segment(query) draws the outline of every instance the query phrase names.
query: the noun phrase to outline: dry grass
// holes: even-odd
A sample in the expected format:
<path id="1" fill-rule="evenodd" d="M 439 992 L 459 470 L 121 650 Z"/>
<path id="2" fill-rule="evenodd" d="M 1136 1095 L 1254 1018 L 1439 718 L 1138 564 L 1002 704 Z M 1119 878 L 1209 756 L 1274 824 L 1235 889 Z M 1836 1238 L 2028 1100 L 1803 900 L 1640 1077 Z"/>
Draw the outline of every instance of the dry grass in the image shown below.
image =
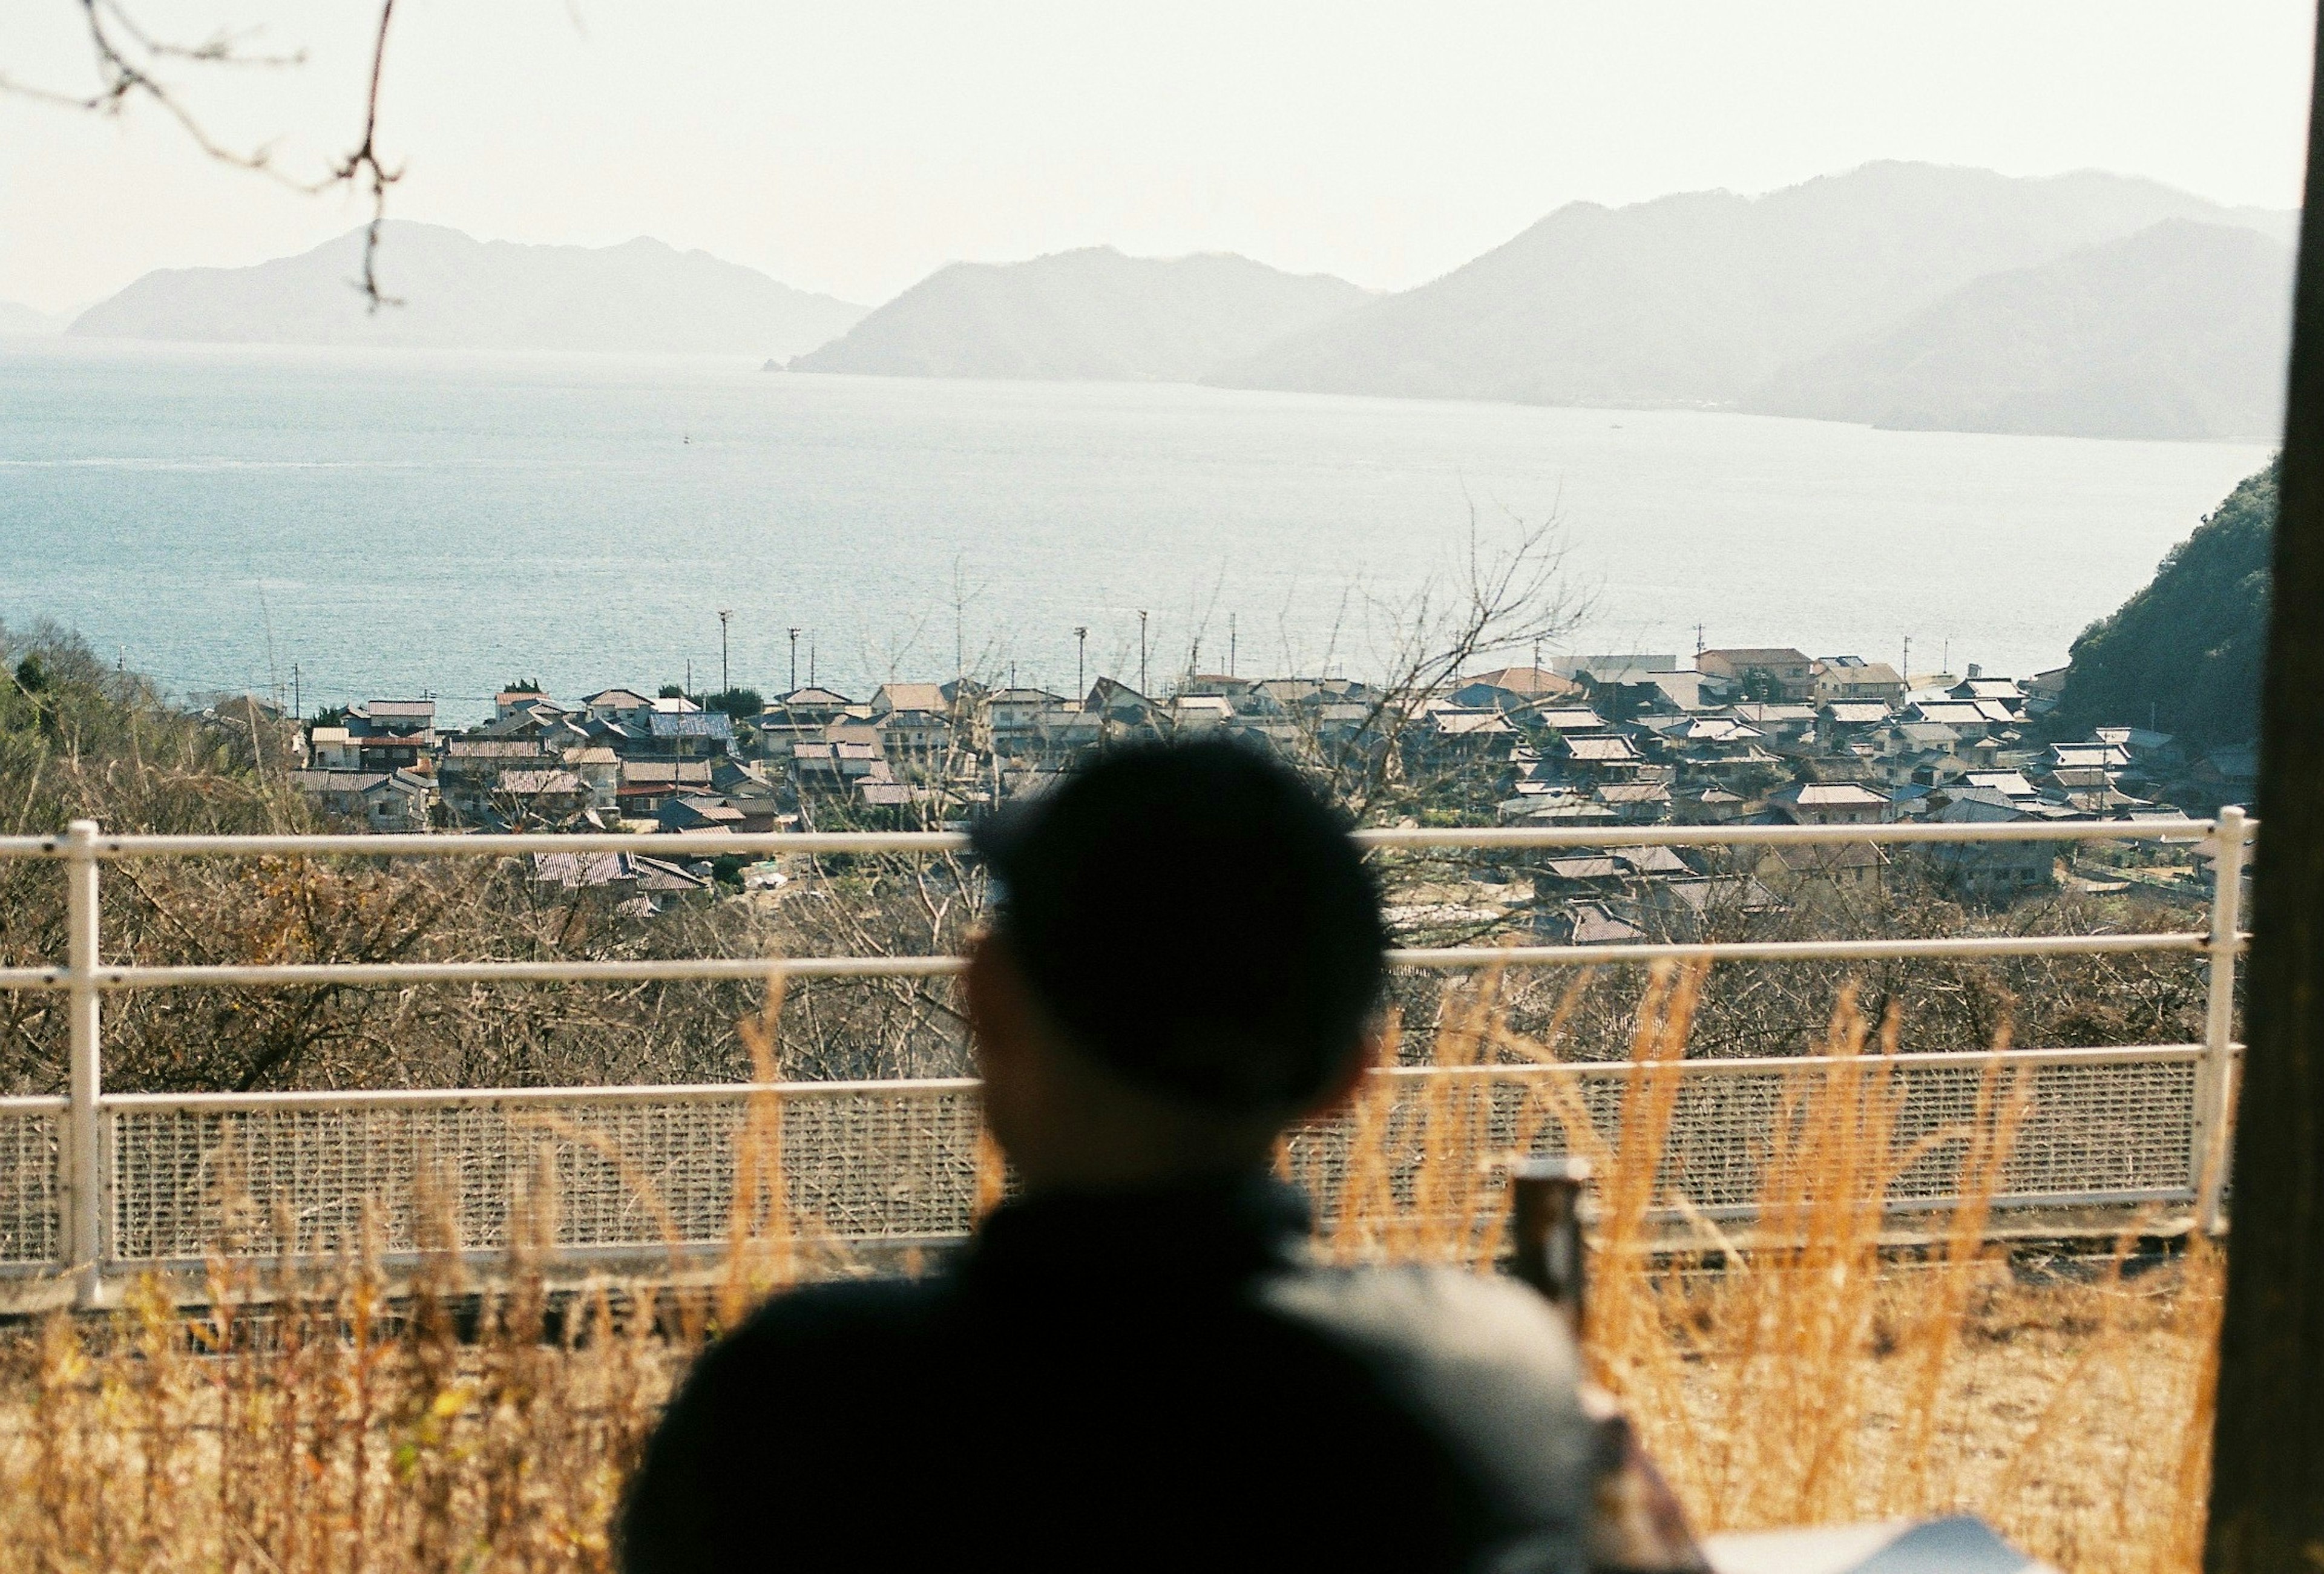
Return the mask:
<path id="1" fill-rule="evenodd" d="M 1493 1071 L 1554 1056 L 1563 1012 L 1540 1041 L 1507 1031 L 1489 978 L 1441 1011 L 1429 1059 L 1480 1071 L 1398 1102 L 1380 1078 L 1339 1132 L 1321 1247 L 1343 1259 L 1413 1258 L 1489 1264 L 1504 1247 L 1501 1192 L 1482 1152 L 1526 1143 L 1554 1123 L 1603 1175 L 1587 1331 L 1590 1354 L 1704 1530 L 1971 1509 L 2075 1574 L 2194 1569 L 2200 1549 L 2221 1260 L 2200 1244 L 2167 1266 L 2132 1275 L 2123 1248 L 2089 1268 L 2030 1278 L 1987 1244 L 1987 1210 L 2024 1091 L 1996 1080 L 1976 1122 L 1946 1138 L 1960 1157 L 1963 1201 L 1917 1255 L 1881 1249 L 1879 1196 L 1926 1146 L 1898 1139 L 1894 1020 L 1870 1025 L 1844 997 L 1829 1026 L 1830 1066 L 1799 1077 L 1767 1154 L 1757 1234 L 1738 1240 L 1700 1219 L 1674 1244 L 1655 1210 L 1671 1201 L 1656 1183 L 1702 974 L 1657 973 L 1638 1010 L 1620 1119 L 1602 1131 L 1556 1078 L 1527 1077 L 1513 1137 L 1474 1091 Z M 435 1251 L 396 1298 L 364 1240 L 320 1269 L 215 1258 L 197 1316 L 147 1283 L 115 1314 L 50 1321 L 0 1341 L 0 1568 L 277 1570 L 588 1569 L 609 1566 L 606 1525 L 623 1477 L 672 1382 L 704 1337 L 783 1284 L 849 1267 L 782 1194 L 779 1109 L 754 1109 L 741 1151 L 732 1238 L 716 1274 L 683 1288 L 593 1284 L 553 1297 L 541 1264 L 554 1220 L 545 1185 L 488 1291 L 466 1285 L 455 1255 Z M 742 1036 L 761 1072 L 771 1071 L 775 1000 Z M 981 1205 L 1001 1194 L 1001 1165 L 988 1149 L 979 1173 Z"/>

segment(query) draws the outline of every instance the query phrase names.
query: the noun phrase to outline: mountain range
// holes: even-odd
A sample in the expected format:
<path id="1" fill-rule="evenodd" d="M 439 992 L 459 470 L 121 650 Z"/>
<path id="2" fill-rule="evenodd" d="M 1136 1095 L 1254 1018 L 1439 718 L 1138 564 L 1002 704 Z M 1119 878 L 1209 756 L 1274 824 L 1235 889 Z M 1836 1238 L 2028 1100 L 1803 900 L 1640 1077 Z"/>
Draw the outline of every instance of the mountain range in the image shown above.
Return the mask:
<path id="1" fill-rule="evenodd" d="M 641 239 L 603 250 L 480 242 L 439 226 L 391 223 L 382 239 L 383 287 L 407 304 L 370 313 L 349 283 L 359 270 L 360 231 L 303 255 L 249 268 L 151 273 L 73 321 L 71 334 L 219 340 L 752 354 L 797 372 L 931 377 L 1205 382 L 1221 387 L 1566 405 L 1721 409 L 1908 428 L 2158 438 L 2267 437 L 2279 429 L 2296 214 L 2224 207 L 2147 179 L 2092 172 L 2027 179 L 1966 168 L 1883 161 L 1757 197 L 1696 191 L 1617 207 L 1579 201 L 1561 207 L 1486 254 L 1415 289 L 1379 295 L 1328 275 L 1293 275 L 1233 254 L 1146 259 L 1093 247 L 1010 263 L 950 263 L 873 311 L 793 290 L 752 270 Z"/>
<path id="2" fill-rule="evenodd" d="M 2245 231 L 2288 258 L 2292 216 L 2227 208 L 2147 180 L 2096 173 L 2019 180 L 1980 170 L 1883 162 L 1753 198 L 1723 192 L 1685 194 L 1614 209 L 1581 202 L 1559 209 L 1500 247 L 1430 283 L 1371 303 L 1212 373 L 1209 381 L 1231 386 L 1572 405 L 1760 408 L 1795 403 L 1803 364 L 1861 350 L 1851 399 L 1826 398 L 1817 407 L 1825 419 L 1877 421 L 1909 401 L 1881 380 L 1877 346 L 1978 280 L 2045 264 L 2175 219 Z M 2163 281 L 2138 277 L 2140 262 L 2163 262 L 2168 247 L 2126 254 L 2123 267 L 2088 281 L 2113 295 L 2086 303 L 2083 340 L 2093 327 L 2117 369 L 2138 362 L 2137 336 L 2174 310 L 2205 325 L 2222 308 L 2219 290 L 2170 291 L 2191 282 L 2182 272 Z M 1988 358 L 1985 370 L 2005 382 L 1972 391 L 1949 410 L 1933 392 L 1913 407 L 1914 424 L 1955 424 L 1980 406 L 2011 403 L 2010 367 Z M 2179 403 L 2247 408 L 2251 389 L 2190 391 Z M 2287 287 L 2258 305 L 2273 312 L 2279 341 L 2289 334 Z M 2070 333 L 2037 315 L 2017 327 L 2046 341 Z M 1845 382 L 1831 368 L 1818 385 L 1837 394 Z M 2172 374 L 2228 373 L 2229 368 L 2182 367 Z M 1950 318 L 1967 325 L 1974 301 Z M 2281 351 L 2269 376 L 2281 382 Z"/>
<path id="3" fill-rule="evenodd" d="M 1869 422 L 1882 427 L 2133 437 L 2235 437 L 2282 431 L 2293 255 L 2290 248 L 2250 229 L 2174 218 L 2039 265 L 1999 272 L 1970 282 L 1872 336 L 1787 367 L 1748 396 L 1745 407 L 1767 413 Z"/>
<path id="4" fill-rule="evenodd" d="M 356 288 L 364 232 L 356 230 L 300 255 L 248 267 L 166 270 L 150 273 L 77 317 L 66 331 L 75 336 L 226 342 L 676 354 L 797 354 L 843 333 L 864 314 L 862 307 L 790 288 L 754 270 L 643 238 L 604 249 L 480 241 L 445 226 L 392 220 L 383 227 L 377 266 L 383 293 L 401 303 L 371 311 Z"/>
<path id="5" fill-rule="evenodd" d="M 1361 288 L 1329 275 L 1293 275 L 1234 254 L 1203 254 L 1167 260 L 1127 257 L 1112 248 L 1086 248 L 1005 265 L 954 262 L 868 315 L 840 339 L 791 363 L 788 371 L 940 377 L 1193 382 L 1282 337 L 1342 314 L 1369 298 Z"/>

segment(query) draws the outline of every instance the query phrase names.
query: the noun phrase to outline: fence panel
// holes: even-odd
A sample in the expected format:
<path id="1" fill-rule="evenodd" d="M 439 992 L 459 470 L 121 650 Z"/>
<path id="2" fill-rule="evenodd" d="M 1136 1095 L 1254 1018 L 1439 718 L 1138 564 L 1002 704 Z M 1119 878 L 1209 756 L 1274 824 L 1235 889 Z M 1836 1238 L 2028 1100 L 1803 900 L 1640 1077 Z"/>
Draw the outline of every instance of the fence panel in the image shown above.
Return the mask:
<path id="1" fill-rule="evenodd" d="M 67 1107 L 63 1100 L 0 1100 L 0 1265 L 48 1266 L 59 1264 L 63 1253 L 62 1132 Z"/>
<path id="2" fill-rule="evenodd" d="M 315 1100 L 109 1100 L 112 1256 L 124 1263 L 195 1258 L 207 1250 L 327 1252 L 355 1242 L 367 1215 L 382 1250 L 410 1250 L 432 1241 L 480 1252 L 506 1247 L 512 1220 L 529 1205 L 553 1212 L 557 1244 L 575 1249 L 715 1245 L 730 1237 L 739 1167 L 755 1162 L 781 1175 L 787 1227 L 845 1246 L 943 1240 L 967 1233 L 976 1196 L 980 1121 L 973 1083 L 944 1081 L 788 1085 L 774 1090 L 560 1091 L 552 1096 L 401 1097 L 336 1106 Z M 1400 1216 L 1474 1225 L 1499 1212 L 1501 1161 L 1514 1154 L 1569 1151 L 1561 1107 L 1614 1144 L 1634 1075 L 1677 1078 L 1658 1178 L 1662 1192 L 1713 1216 L 1744 1214 L 1757 1199 L 1766 1163 L 1831 1063 L 1756 1061 L 1635 1070 L 1628 1064 L 1397 1072 L 1361 1112 L 1298 1131 L 1286 1146 L 1286 1173 L 1312 1194 L 1328 1232 L 1357 1185 Z M 2013 1206 L 2188 1199 L 2196 1049 L 1900 1057 L 1886 1072 L 1895 1154 L 1907 1156 L 1886 1195 L 1900 1212 L 1953 1196 L 1970 1131 L 2014 1119 L 2017 1128 L 1999 1191 Z"/>

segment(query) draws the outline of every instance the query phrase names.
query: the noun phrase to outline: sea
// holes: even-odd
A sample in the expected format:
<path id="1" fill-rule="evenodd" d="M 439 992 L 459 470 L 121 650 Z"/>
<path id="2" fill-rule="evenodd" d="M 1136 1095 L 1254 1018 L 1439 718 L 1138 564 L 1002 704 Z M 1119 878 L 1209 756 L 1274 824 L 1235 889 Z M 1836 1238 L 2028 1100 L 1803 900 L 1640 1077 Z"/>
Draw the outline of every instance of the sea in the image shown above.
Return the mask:
<path id="1" fill-rule="evenodd" d="M 1709 646 L 1784 646 L 1944 669 L 2024 675 L 2061 663 L 2078 631 L 2117 605 L 2270 449 L 2263 446 L 1909 432 L 1710 411 L 1570 409 L 1254 392 L 1170 385 L 881 379 L 769 373 L 743 361 L 183 345 L 52 338 L 0 341 L 0 618 L 13 632 L 50 619 L 178 694 L 295 692 L 304 706 L 432 694 L 449 722 L 483 714 L 495 688 L 528 677 L 568 698 L 612 685 L 785 689 L 795 674 L 860 696 L 881 680 L 972 675 L 1065 690 L 1103 671 L 1158 690 L 1186 669 L 1377 675 L 1422 631 L 1454 622 L 1477 575 L 1526 543 L 1558 555 L 1543 599 L 1558 627 L 1477 666 L 1582 653 L 1687 654 Z"/>

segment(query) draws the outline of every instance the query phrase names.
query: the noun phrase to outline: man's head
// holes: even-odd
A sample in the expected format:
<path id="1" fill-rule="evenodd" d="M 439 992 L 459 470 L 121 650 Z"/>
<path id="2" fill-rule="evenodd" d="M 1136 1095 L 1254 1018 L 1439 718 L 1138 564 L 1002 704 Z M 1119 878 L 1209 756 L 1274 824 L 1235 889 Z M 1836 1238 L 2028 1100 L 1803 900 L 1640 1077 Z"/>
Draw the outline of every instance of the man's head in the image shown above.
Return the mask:
<path id="1" fill-rule="evenodd" d="M 1239 743 L 1208 741 L 1125 749 L 1102 755 L 1041 797 L 1019 803 L 982 826 L 973 838 L 995 884 L 995 923 L 973 956 L 967 992 L 991 1122 L 1030 1185 L 1130 1183 L 1260 1162 L 1277 1130 L 1342 1097 L 1369 1061 L 1382 990 L 1384 934 L 1375 883 L 1348 838 L 1346 822 L 1286 767 Z"/>

